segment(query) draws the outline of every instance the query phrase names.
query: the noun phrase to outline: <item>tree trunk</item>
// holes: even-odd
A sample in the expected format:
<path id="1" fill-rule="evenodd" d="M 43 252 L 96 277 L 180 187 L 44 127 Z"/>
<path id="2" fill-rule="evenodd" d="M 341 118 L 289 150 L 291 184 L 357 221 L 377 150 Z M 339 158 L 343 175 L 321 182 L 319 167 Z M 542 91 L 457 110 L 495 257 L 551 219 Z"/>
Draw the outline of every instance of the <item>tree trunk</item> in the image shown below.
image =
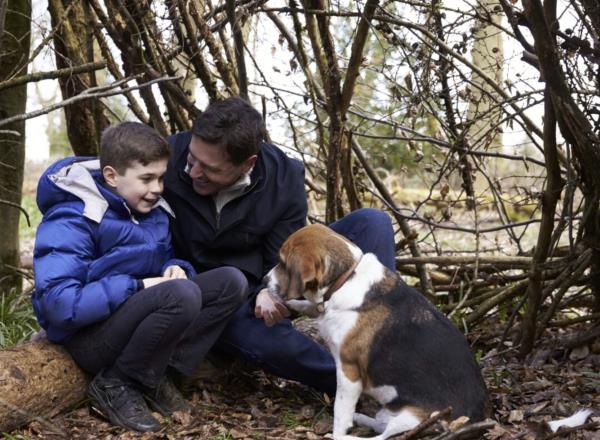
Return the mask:
<path id="1" fill-rule="evenodd" d="M 15 286 L 20 289 L 21 278 L 16 269 L 19 264 L 19 220 L 21 213 L 16 207 L 21 203 L 25 149 L 25 121 L 5 125 L 0 131 L 0 292 Z M 15 76 L 27 74 L 27 63 L 30 47 L 30 33 L 31 5 L 29 0 L 8 0 L 6 11 L 4 33 L 0 35 L 0 82 Z M 0 119 L 26 113 L 27 84 L 0 91 Z"/>
<path id="2" fill-rule="evenodd" d="M 84 2 L 78 2 L 74 4 L 67 10 L 64 6 L 70 1 L 62 0 L 49 0 L 49 9 L 54 27 L 61 23 L 58 31 L 54 36 L 54 43 L 57 68 L 64 68 L 72 67 L 94 61 L 92 20 L 90 20 L 89 6 Z M 97 99 L 89 99 L 70 104 L 64 108 L 67 125 L 67 131 L 70 143 L 75 154 L 85 156 L 96 156 L 99 151 L 101 131 L 110 123 L 102 111 L 102 102 Z M 67 99 L 80 93 L 87 89 L 96 85 L 95 71 L 60 78 L 59 82 L 63 99 Z"/>
<path id="3" fill-rule="evenodd" d="M 543 329 L 538 322 L 538 313 L 544 299 L 542 294 L 543 288 L 542 270 L 541 266 L 547 259 L 551 250 L 553 232 L 556 209 L 564 184 L 561 176 L 556 143 L 556 120 L 551 95 L 548 89 L 545 100 L 544 117 L 544 154 L 547 171 L 547 184 L 542 196 L 542 217 L 529 275 L 529 282 L 527 292 L 527 306 L 523 319 L 520 353 L 521 357 L 525 357 L 533 348 L 536 338 Z"/>
<path id="4" fill-rule="evenodd" d="M 44 420 L 78 404 L 85 396 L 85 391 L 88 379 L 62 347 L 45 341 L 24 343 L 18 346 L 0 351 L 0 432 L 8 432 L 35 420 Z"/>
<path id="5" fill-rule="evenodd" d="M 583 238 L 590 248 L 597 249 L 600 243 L 600 211 L 597 204 L 600 199 L 600 176 L 597 165 L 600 161 L 600 138 L 594 131 L 590 123 L 571 95 L 571 90 L 566 79 L 566 74 L 562 69 L 556 44 L 549 23 L 556 23 L 556 6 L 555 2 L 544 3 L 543 8 L 540 0 L 523 0 L 525 15 L 529 23 L 529 27 L 534 38 L 536 51 L 539 61 L 540 68 L 547 85 L 546 95 L 551 94 L 555 114 L 564 139 L 572 146 L 573 152 L 580 168 L 581 187 L 584 198 Z M 595 297 L 596 307 L 600 306 L 600 279 L 592 276 L 590 286 Z M 595 268 L 600 267 L 600 261 L 593 261 L 592 266 Z"/>

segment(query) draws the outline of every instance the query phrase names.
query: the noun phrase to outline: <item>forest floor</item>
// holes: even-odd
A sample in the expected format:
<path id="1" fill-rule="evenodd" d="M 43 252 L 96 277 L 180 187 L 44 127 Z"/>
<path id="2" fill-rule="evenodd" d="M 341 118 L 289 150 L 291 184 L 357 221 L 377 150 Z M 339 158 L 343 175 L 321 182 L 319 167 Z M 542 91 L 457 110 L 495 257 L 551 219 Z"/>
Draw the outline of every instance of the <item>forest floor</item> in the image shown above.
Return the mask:
<path id="1" fill-rule="evenodd" d="M 479 360 L 490 395 L 493 411 L 491 418 L 496 424 L 486 432 L 467 437 L 453 436 L 445 439 L 470 438 L 492 440 L 572 439 L 600 440 L 600 339 L 573 349 L 562 348 L 569 337 L 584 330 L 584 326 L 570 326 L 567 331 L 555 327 L 546 331 L 527 361 L 517 359 L 510 340 L 500 342 L 498 335 L 504 331 L 504 324 L 492 318 L 471 331 L 468 337 Z M 163 429 L 155 433 L 140 434 L 113 427 L 90 409 L 88 402 L 82 402 L 78 408 L 45 421 L 35 421 L 19 430 L 3 435 L 8 439 L 68 438 L 73 439 L 169 439 L 238 440 L 319 439 L 331 432 L 333 407 L 330 399 L 300 384 L 275 377 L 248 366 L 234 363 L 211 377 L 199 381 L 187 396 L 194 407 L 193 414 L 179 413 L 166 420 L 155 414 L 163 423 Z M 33 237 L 40 216 L 35 209 L 35 178 L 44 166 L 39 165 L 28 174 L 27 198 L 28 210 L 32 215 L 32 227 L 22 227 L 23 259 L 30 262 Z M 592 408 L 595 412 L 584 425 L 569 432 L 549 433 L 545 422 L 568 416 L 583 408 Z M 305 319 L 296 321 L 303 331 L 318 339 L 312 320 Z M 442 422 L 430 434 L 410 437 L 433 440 L 440 437 L 440 431 L 448 428 L 448 423 Z M 481 246 L 496 249 L 504 240 L 491 235 Z M 360 410 L 370 414 L 376 410 L 373 402 L 365 399 L 359 403 Z M 374 435 L 364 428 L 355 428 L 353 434 L 361 436 Z M 460 251 L 461 237 L 450 237 L 448 241 Z M 503 245 L 503 249 L 509 254 L 510 249 Z M 466 225 L 473 219 L 465 218 Z"/>
<path id="2" fill-rule="evenodd" d="M 221 368 L 210 378 L 198 381 L 188 395 L 194 409 L 193 413 L 176 413 L 172 418 L 162 419 L 163 428 L 160 432 L 140 434 L 114 427 L 98 416 L 85 402 L 78 408 L 47 421 L 34 421 L 26 427 L 10 434 L 6 438 L 140 439 L 204 439 L 208 440 L 257 439 L 321 439 L 332 429 L 332 403 L 327 397 L 297 383 L 270 376 L 258 370 L 234 363 L 228 368 Z M 568 335 L 557 330 L 546 333 L 526 363 L 517 359 L 509 341 L 504 342 L 502 350 L 496 351 L 497 340 L 482 330 L 469 336 L 480 361 L 492 402 L 494 426 L 485 432 L 465 437 L 457 436 L 449 438 L 475 438 L 493 440 L 524 439 L 600 439 L 600 340 L 569 351 L 561 348 Z M 582 408 L 590 408 L 596 411 L 584 425 L 566 432 L 550 433 L 545 422 L 565 417 Z M 440 433 L 449 427 L 447 422 L 439 422 L 429 434 L 409 437 L 432 439 L 441 438 Z M 360 400 L 360 409 L 367 414 L 376 408 L 370 400 Z M 314 336 L 314 328 L 309 320 L 301 320 L 298 326 Z M 373 435 L 366 428 L 354 428 L 354 435 Z M 569 332 L 577 330 L 571 326 Z"/>

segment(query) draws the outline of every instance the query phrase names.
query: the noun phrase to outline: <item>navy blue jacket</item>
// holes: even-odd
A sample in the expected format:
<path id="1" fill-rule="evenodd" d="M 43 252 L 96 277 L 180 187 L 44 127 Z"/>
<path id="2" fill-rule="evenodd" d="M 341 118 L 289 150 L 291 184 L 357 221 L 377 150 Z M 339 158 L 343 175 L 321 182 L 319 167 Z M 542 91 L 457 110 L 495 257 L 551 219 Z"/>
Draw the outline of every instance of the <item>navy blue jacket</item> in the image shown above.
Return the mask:
<path id="1" fill-rule="evenodd" d="M 251 294 L 257 293 L 264 275 L 278 262 L 278 250 L 290 234 L 305 225 L 308 210 L 304 185 L 304 169 L 300 161 L 289 157 L 273 145 L 263 143 L 251 175 L 251 182 L 242 195 L 226 204 L 218 217 L 212 196 L 201 196 L 194 192 L 190 178 L 184 171 L 186 164 L 191 132 L 184 132 L 167 138 L 173 150 L 165 179 L 164 196 L 176 214 L 176 220 L 171 224 L 176 255 L 191 262 L 198 272 L 222 266 L 233 266 L 243 271 L 249 281 Z"/>
<path id="2" fill-rule="evenodd" d="M 104 187 L 98 161 L 93 158 L 71 157 L 51 165 L 41 176 L 37 191 L 37 204 L 44 217 L 37 231 L 34 253 L 35 290 L 32 297 L 33 308 L 40 324 L 51 341 L 60 342 L 80 328 L 105 319 L 139 289 L 139 279 L 158 276 L 170 265 L 180 265 L 191 277 L 195 272 L 189 263 L 174 258 L 169 229 L 168 205 L 162 198 L 147 215 L 134 215 L 126 205 L 125 200 Z"/>

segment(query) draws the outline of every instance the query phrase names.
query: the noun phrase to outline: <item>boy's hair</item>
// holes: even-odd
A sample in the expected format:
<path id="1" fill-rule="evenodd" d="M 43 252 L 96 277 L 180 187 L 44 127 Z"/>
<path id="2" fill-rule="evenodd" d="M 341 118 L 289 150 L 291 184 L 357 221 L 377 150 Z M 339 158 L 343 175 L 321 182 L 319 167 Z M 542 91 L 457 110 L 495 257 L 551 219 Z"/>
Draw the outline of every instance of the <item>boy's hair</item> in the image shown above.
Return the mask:
<path id="1" fill-rule="evenodd" d="M 232 163 L 239 165 L 251 156 L 257 154 L 263 141 L 267 139 L 267 131 L 261 114 L 247 102 L 239 97 L 232 97 L 212 103 L 195 119 L 192 129 L 192 134 L 207 143 L 220 146 L 226 149 Z"/>
<path id="2" fill-rule="evenodd" d="M 169 159 L 170 151 L 168 142 L 155 130 L 151 127 L 145 124 L 137 122 L 123 122 L 106 128 L 102 133 L 101 138 L 100 165 L 102 170 L 105 166 L 112 166 L 121 176 L 136 160 L 145 166 L 154 161 L 165 159 Z"/>

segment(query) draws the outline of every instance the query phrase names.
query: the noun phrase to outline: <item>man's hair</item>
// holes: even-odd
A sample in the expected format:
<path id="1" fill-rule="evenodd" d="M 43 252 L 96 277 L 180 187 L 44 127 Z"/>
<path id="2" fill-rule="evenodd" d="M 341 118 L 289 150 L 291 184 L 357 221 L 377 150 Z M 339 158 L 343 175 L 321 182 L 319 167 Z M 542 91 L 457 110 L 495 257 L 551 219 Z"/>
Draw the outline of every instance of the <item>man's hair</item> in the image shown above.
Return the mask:
<path id="1" fill-rule="evenodd" d="M 124 122 L 108 127 L 102 132 L 101 139 L 100 164 L 102 170 L 106 166 L 111 166 L 121 175 L 136 161 L 140 162 L 144 166 L 156 161 L 169 158 L 170 154 L 169 144 L 158 132 L 151 127 L 145 124 L 137 122 Z"/>
<path id="2" fill-rule="evenodd" d="M 238 165 L 244 162 L 249 157 L 258 153 L 262 142 L 266 139 L 267 133 L 263 119 L 260 113 L 247 102 L 239 97 L 232 97 L 212 103 L 195 119 L 192 129 L 192 134 L 207 143 L 220 146 L 226 150 L 232 163 Z"/>

